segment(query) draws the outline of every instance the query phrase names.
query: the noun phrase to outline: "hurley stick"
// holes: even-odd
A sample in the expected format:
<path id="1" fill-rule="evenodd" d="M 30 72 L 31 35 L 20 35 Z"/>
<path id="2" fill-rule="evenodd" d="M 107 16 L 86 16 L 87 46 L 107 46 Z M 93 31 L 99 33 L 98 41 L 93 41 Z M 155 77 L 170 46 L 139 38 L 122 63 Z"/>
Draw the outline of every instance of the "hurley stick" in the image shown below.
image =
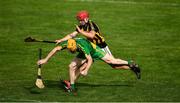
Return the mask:
<path id="1" fill-rule="evenodd" d="M 37 78 L 35 84 L 37 87 L 41 89 L 45 87 L 43 83 L 43 81 L 41 75 L 41 65 L 38 65 L 38 73 Z M 39 61 L 41 59 L 42 51 L 42 49 L 39 49 Z"/>

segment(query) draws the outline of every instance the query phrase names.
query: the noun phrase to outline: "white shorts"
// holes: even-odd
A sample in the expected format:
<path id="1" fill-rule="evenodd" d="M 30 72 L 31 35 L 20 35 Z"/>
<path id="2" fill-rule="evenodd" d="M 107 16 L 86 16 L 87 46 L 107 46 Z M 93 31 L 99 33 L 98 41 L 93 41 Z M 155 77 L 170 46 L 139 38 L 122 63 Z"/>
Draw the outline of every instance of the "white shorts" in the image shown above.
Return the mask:
<path id="1" fill-rule="evenodd" d="M 112 51 L 110 51 L 108 46 L 105 47 L 100 49 L 102 50 L 106 53 L 110 55 L 111 56 L 113 56 L 111 52 Z"/>

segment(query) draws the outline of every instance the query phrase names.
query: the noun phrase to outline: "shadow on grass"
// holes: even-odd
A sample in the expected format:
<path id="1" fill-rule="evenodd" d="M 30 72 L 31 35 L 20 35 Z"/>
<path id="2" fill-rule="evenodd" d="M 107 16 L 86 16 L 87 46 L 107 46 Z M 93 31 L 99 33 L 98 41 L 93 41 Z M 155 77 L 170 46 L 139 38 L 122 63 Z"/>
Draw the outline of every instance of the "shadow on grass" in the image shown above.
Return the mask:
<path id="1" fill-rule="evenodd" d="M 121 84 L 116 84 L 112 83 L 114 84 L 110 83 L 102 84 L 101 83 L 97 84 L 89 83 L 77 83 L 75 84 L 79 87 L 123 87 L 121 86 L 129 87 L 133 87 L 133 84 L 127 83 L 128 82 L 124 82 Z M 63 86 L 62 81 L 58 81 L 46 80 L 45 83 L 46 87 L 51 88 L 58 88 L 59 87 L 63 89 Z"/>
<path id="2" fill-rule="evenodd" d="M 43 92 L 48 90 L 49 89 L 63 89 L 61 90 L 65 89 L 63 87 L 63 83 L 62 85 L 61 81 L 46 80 L 45 80 L 43 80 L 43 82 L 45 86 L 46 87 L 42 89 L 38 88 L 34 83 L 34 85 L 30 85 L 23 88 L 25 89 L 31 93 L 32 94 L 41 94 Z"/>
<path id="3" fill-rule="evenodd" d="M 57 81 L 51 80 L 44 80 L 45 89 L 40 89 L 34 85 L 27 87 L 24 88 L 29 91 L 31 92 L 29 93 L 35 94 L 39 94 L 43 92 L 44 91 L 46 91 L 46 89 L 53 89 L 51 88 L 56 89 L 64 90 L 64 88 L 63 84 L 61 80 Z M 90 88 L 95 87 L 93 88 L 100 87 L 106 87 L 110 88 L 115 87 L 133 87 L 133 84 L 125 82 L 122 82 L 122 84 L 115 84 L 110 82 L 105 84 L 98 83 L 100 84 L 86 83 L 76 83 L 76 85 L 78 88 L 85 87 Z"/>
<path id="4" fill-rule="evenodd" d="M 125 84 L 113 84 L 109 83 L 103 84 L 97 84 L 83 83 L 77 83 L 77 86 L 80 87 L 123 87 L 121 86 L 129 87 L 133 87 L 133 85 Z"/>

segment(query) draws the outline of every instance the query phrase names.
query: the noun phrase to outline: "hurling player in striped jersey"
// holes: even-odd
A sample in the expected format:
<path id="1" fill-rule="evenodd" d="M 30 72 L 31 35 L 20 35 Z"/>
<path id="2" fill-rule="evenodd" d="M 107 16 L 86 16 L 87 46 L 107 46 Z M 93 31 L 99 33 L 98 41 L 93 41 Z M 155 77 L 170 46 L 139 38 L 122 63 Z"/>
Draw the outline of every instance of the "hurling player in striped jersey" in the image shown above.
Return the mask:
<path id="1" fill-rule="evenodd" d="M 106 43 L 104 38 L 101 33 L 99 28 L 96 23 L 92 22 L 94 21 L 89 20 L 89 13 L 86 11 L 81 11 L 77 13 L 76 17 L 79 22 L 79 25 L 76 25 L 76 30 L 73 32 L 69 34 L 63 38 L 58 40 L 56 40 L 57 44 L 67 40 L 75 37 L 79 34 L 85 36 L 88 40 L 92 42 L 98 46 L 105 52 L 112 56 L 112 54 L 109 49 L 107 43 Z"/>

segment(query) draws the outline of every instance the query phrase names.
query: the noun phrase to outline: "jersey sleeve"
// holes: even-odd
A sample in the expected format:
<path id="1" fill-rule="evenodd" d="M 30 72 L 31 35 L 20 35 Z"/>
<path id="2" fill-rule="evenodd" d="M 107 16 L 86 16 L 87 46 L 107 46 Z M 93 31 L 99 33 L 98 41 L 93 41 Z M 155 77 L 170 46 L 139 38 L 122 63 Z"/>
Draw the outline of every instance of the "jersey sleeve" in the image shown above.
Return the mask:
<path id="1" fill-rule="evenodd" d="M 91 29 L 95 31 L 95 32 L 99 32 L 99 28 L 98 27 L 96 23 L 95 25 L 95 23 L 91 21 L 90 23 Z"/>
<path id="2" fill-rule="evenodd" d="M 91 30 L 95 31 L 94 23 L 91 21 L 89 21 L 90 26 Z"/>
<path id="3" fill-rule="evenodd" d="M 59 44 L 62 48 L 63 49 L 67 48 L 67 41 L 64 41 Z"/>
<path id="4" fill-rule="evenodd" d="M 77 26 L 81 29 L 83 28 L 82 25 Z M 75 32 L 76 30 L 79 34 L 79 32 L 76 27 Z"/>

